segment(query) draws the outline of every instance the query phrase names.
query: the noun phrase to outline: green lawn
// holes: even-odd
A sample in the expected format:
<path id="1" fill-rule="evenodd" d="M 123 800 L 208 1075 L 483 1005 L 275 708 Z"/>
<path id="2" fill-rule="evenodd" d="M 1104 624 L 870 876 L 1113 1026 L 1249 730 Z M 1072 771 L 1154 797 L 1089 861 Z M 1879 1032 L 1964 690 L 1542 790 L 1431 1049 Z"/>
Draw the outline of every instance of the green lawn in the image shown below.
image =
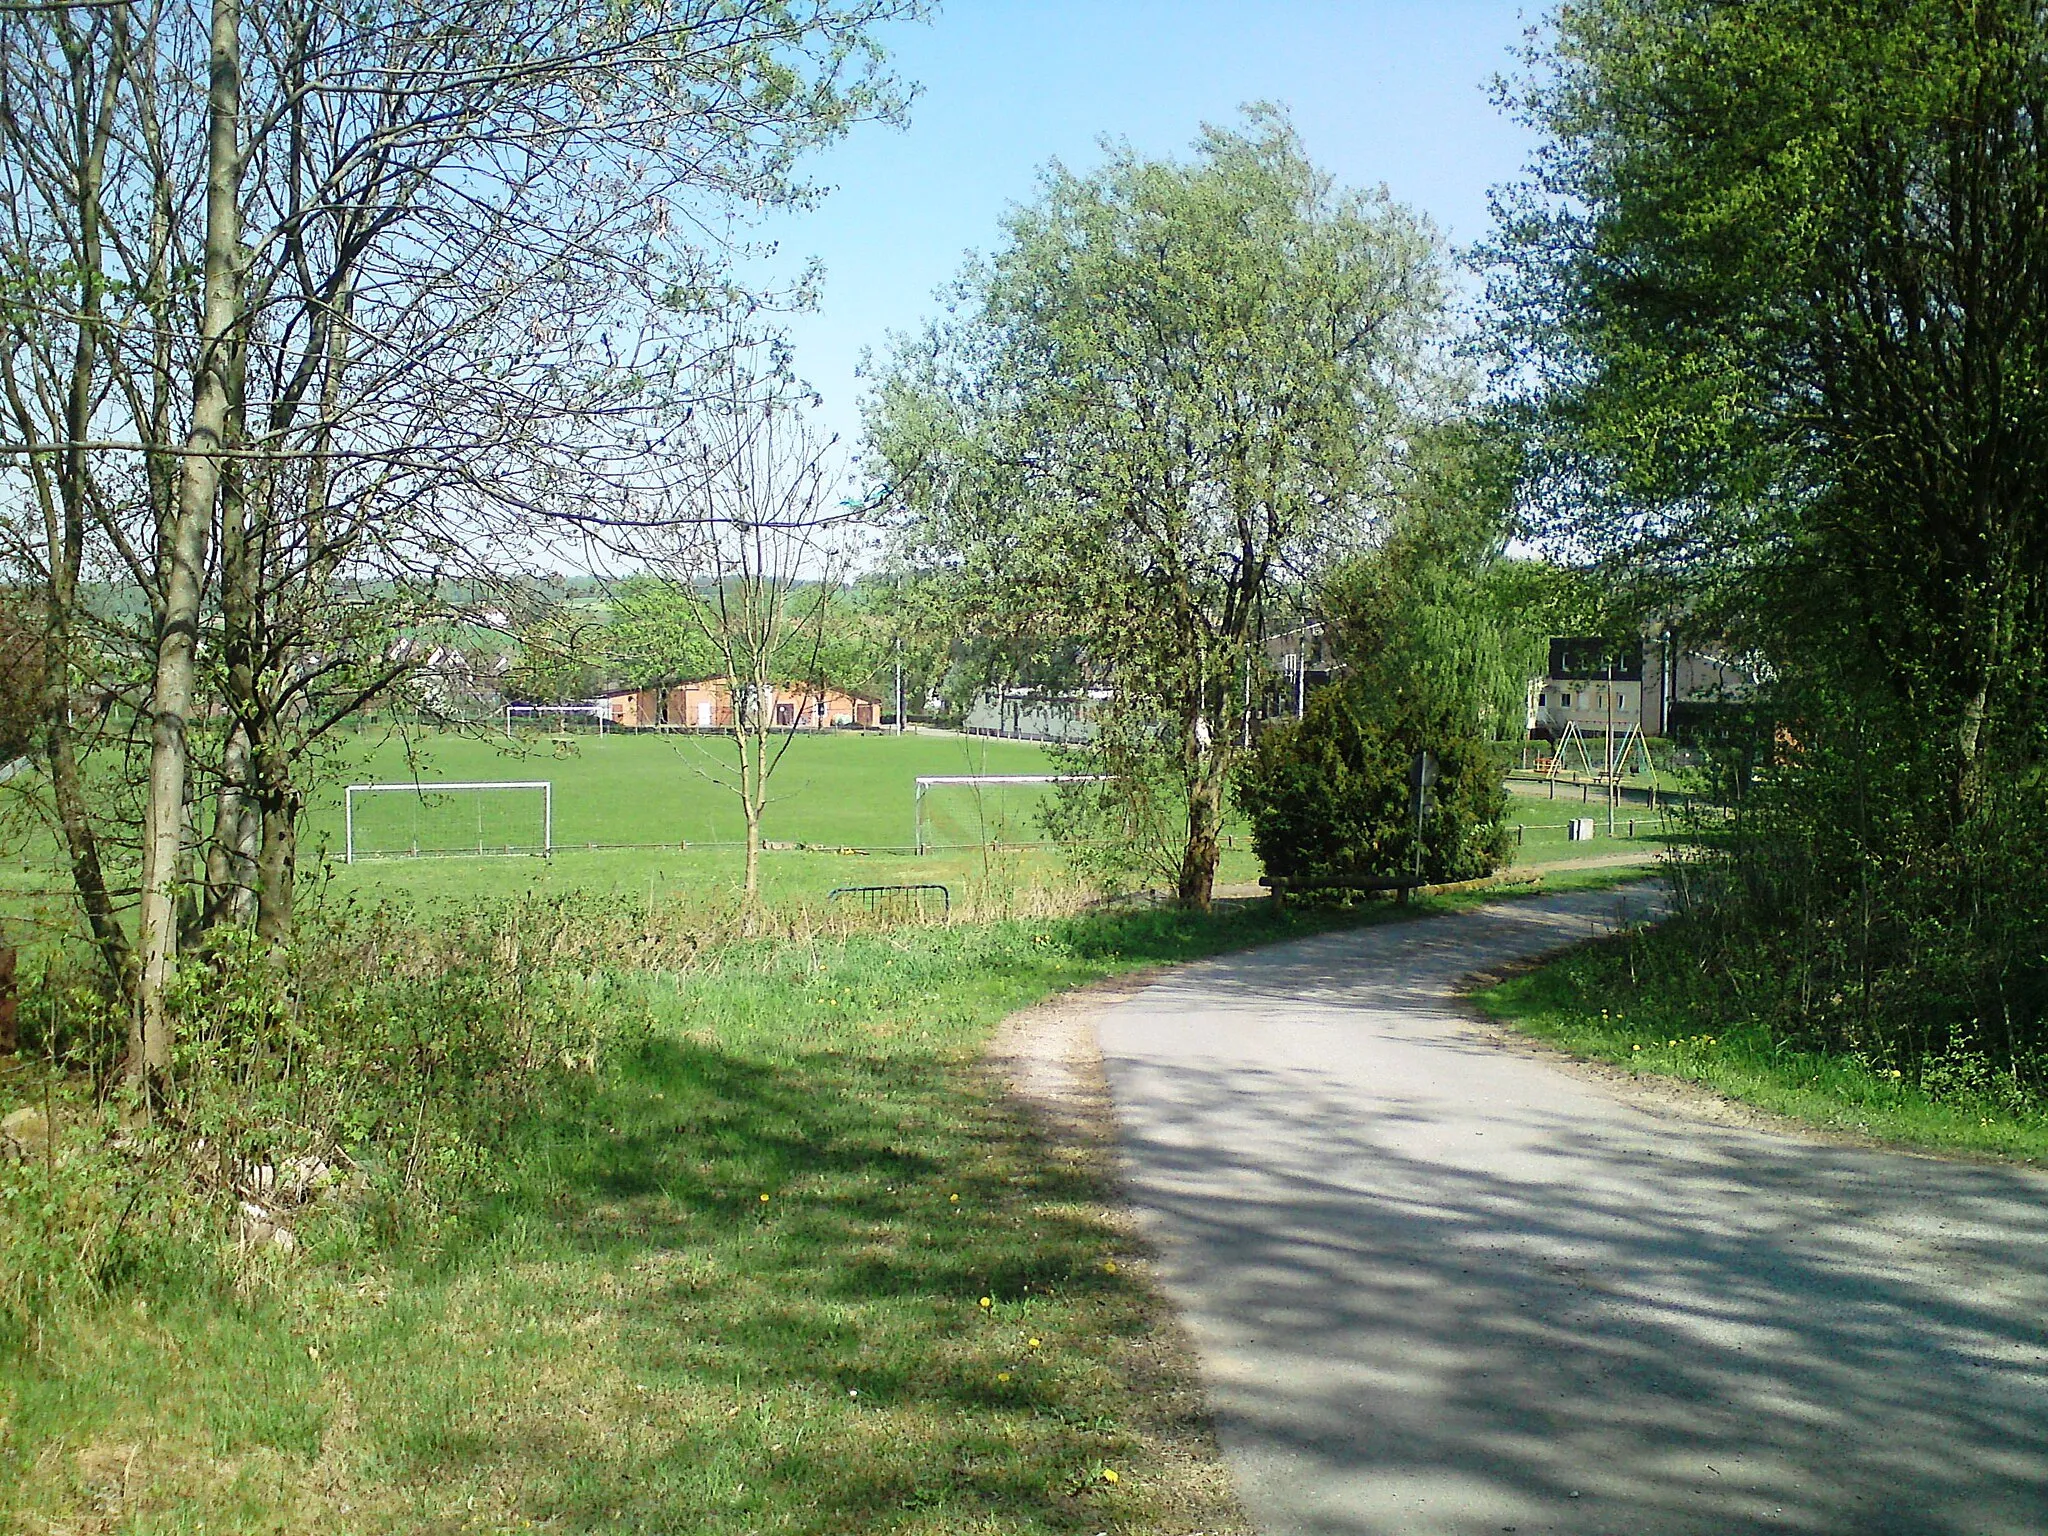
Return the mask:
<path id="1" fill-rule="evenodd" d="M 548 780 L 554 784 L 556 846 L 676 846 L 686 843 L 738 843 L 745 837 L 738 797 L 713 776 L 730 776 L 731 748 L 716 737 L 578 734 L 562 756 L 546 737 L 481 737 L 436 733 L 411 746 L 382 737 L 353 743 L 308 811 L 309 840 L 337 851 L 341 845 L 341 782 Z M 1045 749 L 1034 743 L 954 736 L 835 733 L 793 737 L 772 781 L 763 834 L 771 840 L 885 849 L 911 845 L 914 781 L 920 775 L 1044 774 L 1056 771 Z"/>
<path id="2" fill-rule="evenodd" d="M 1523 829 L 1514 854 L 1516 865 L 1537 867 L 1561 860 L 1633 853 L 1651 859 L 1677 838 L 1678 822 L 1651 815 L 1644 806 L 1616 806 L 1613 834 L 1609 834 L 1606 802 L 1596 794 L 1583 800 L 1577 787 L 1559 784 L 1555 798 L 1511 788 L 1505 819 L 1510 826 Z M 1568 822 L 1581 817 L 1595 822 L 1592 841 L 1570 842 L 1568 835 Z"/>
<path id="3" fill-rule="evenodd" d="M 578 735 L 572 752 L 558 757 L 547 738 L 498 739 L 440 734 L 412 749 L 382 738 L 345 757 L 307 814 L 309 869 L 332 897 L 381 899 L 394 893 L 425 902 L 520 894 L 590 891 L 723 900 L 739 887 L 744 826 L 735 795 L 708 775 L 723 771 L 726 749 L 715 738 Z M 926 828 L 950 845 L 911 855 L 914 782 L 919 775 L 1048 774 L 1058 769 L 1038 744 L 986 738 L 838 734 L 795 737 L 776 775 L 763 831 L 772 846 L 762 861 L 763 894 L 772 905 L 822 901 L 837 886 L 944 883 L 955 902 L 989 914 L 1036 910 L 1072 899 L 1075 881 L 1056 852 L 1038 848 L 983 849 L 981 840 L 1023 842 L 1040 836 L 1033 810 L 1043 790 L 933 790 Z M 551 859 L 525 855 L 366 858 L 349 867 L 341 862 L 340 782 L 407 782 L 546 779 L 554 785 L 556 851 Z M 1229 835 L 1219 879 L 1225 884 L 1255 881 L 1260 870 L 1241 831 Z M 382 812 L 401 821 L 414 796 L 394 795 Z"/>
<path id="4" fill-rule="evenodd" d="M 727 900 L 740 884 L 743 825 L 734 794 L 707 776 L 723 763 L 721 744 L 709 738 L 579 734 L 565 756 L 545 737 L 504 738 L 434 733 L 409 747 L 380 735 L 347 742 L 308 808 L 303 870 L 327 898 L 378 901 L 398 897 L 428 904 L 525 893 L 620 892 L 655 899 Z M 1048 774 L 1056 765 L 1036 743 L 939 735 L 841 735 L 796 737 L 775 782 L 765 833 L 778 847 L 763 856 L 763 892 L 772 904 L 821 903 L 838 886 L 944 883 L 955 901 L 983 914 L 1071 906 L 1075 881 L 1051 849 L 1018 849 L 990 855 L 977 847 L 947 847 L 911 856 L 913 785 L 920 774 Z M 368 858 L 350 867 L 341 863 L 341 783 L 413 781 L 549 779 L 555 786 L 555 855 Z M 1602 807 L 1561 786 L 1557 798 L 1512 794 L 1507 820 L 1524 828 L 1515 862 L 1525 867 L 1621 852 L 1653 854 L 1663 846 L 1639 807 L 1634 840 L 1625 809 L 1610 841 Z M 0 867 L 0 902 L 30 934 L 71 931 L 69 896 L 46 830 L 37 830 Z M 978 808 L 967 791 L 955 791 L 933 819 L 963 841 L 976 839 L 978 814 L 997 836 L 1018 840 L 1034 834 L 1026 792 L 988 793 Z M 1218 882 L 1242 887 L 1262 872 L 1242 825 L 1228 833 Z M 1568 843 L 1564 823 L 1582 813 L 1597 821 L 1592 843 Z M 387 813 L 402 816 L 410 795 L 393 796 Z M 516 814 L 534 819 L 531 802 Z"/>

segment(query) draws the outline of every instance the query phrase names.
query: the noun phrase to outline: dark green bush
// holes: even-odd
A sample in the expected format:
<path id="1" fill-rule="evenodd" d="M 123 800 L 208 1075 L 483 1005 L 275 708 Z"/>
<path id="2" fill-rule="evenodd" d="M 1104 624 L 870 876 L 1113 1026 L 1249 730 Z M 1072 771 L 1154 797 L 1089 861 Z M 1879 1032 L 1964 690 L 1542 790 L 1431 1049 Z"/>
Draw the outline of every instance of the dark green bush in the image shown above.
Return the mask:
<path id="1" fill-rule="evenodd" d="M 1264 731 L 1233 780 L 1238 803 L 1252 823 L 1254 844 L 1269 876 L 1293 878 L 1389 878 L 1414 872 L 1416 849 L 1410 766 L 1416 752 L 1427 750 L 1437 759 L 1438 775 L 1423 822 L 1421 874 L 1432 883 L 1474 878 L 1493 873 L 1507 857 L 1506 796 L 1500 765 L 1490 744 L 1472 730 L 1458 728 L 1449 713 L 1407 701 L 1375 701 L 1354 683 L 1319 690 L 1298 722 L 1283 722 Z"/>
<path id="2" fill-rule="evenodd" d="M 1972 793 L 1958 794 L 1949 743 L 1904 729 L 1884 730 L 1868 700 L 1782 687 L 1773 712 L 1714 747 L 1724 812 L 1702 831 L 1698 853 L 1678 870 L 1678 894 L 1690 921 L 1680 931 L 1703 979 L 1760 1019 L 1788 1047 L 1849 1054 L 1920 1080 L 1936 1098 L 1998 1101 L 2048 1088 L 2048 783 L 2032 754 L 2003 748 Z"/>

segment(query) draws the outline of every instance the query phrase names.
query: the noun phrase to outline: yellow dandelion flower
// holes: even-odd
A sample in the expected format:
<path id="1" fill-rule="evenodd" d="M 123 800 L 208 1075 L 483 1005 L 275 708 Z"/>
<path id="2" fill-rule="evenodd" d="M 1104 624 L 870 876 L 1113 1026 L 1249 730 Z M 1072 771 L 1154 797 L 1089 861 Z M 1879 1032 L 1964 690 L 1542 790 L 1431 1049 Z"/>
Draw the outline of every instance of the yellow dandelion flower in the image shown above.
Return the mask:
<path id="1" fill-rule="evenodd" d="M 1105 1273 L 1114 1274 L 1117 1272 L 1117 1267 L 1114 1261 L 1105 1261 L 1102 1267 Z"/>
<path id="2" fill-rule="evenodd" d="M 949 1203 L 956 1204 L 959 1202 L 959 1197 L 957 1193 L 949 1195 Z"/>
<path id="3" fill-rule="evenodd" d="M 1118 1473 L 1113 1469 L 1105 1468 L 1102 1474 L 1103 1481 L 1113 1484 L 1118 1483 L 1120 1479 Z"/>
<path id="4" fill-rule="evenodd" d="M 1008 1372 L 998 1372 L 996 1378 L 999 1383 L 1008 1383 L 1011 1379 L 1011 1374 Z"/>
<path id="5" fill-rule="evenodd" d="M 993 1304 L 992 1298 L 988 1296 L 982 1296 L 979 1301 L 979 1306 L 984 1309 L 991 1309 Z"/>
<path id="6" fill-rule="evenodd" d="M 768 1193 L 764 1192 L 759 1195 L 759 1201 L 762 1203 L 768 1203 L 771 1197 Z"/>
<path id="7" fill-rule="evenodd" d="M 1040 1348 L 1042 1342 L 1038 1337 L 1034 1337 L 1028 1340 L 1028 1347 L 1035 1349 Z"/>

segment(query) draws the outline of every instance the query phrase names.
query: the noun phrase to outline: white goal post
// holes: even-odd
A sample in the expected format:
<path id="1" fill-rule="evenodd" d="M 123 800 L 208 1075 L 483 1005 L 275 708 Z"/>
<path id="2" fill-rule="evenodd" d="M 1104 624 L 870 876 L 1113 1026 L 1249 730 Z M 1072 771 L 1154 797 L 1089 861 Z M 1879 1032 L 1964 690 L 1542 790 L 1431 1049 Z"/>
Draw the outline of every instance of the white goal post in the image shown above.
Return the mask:
<path id="1" fill-rule="evenodd" d="M 994 787 L 1104 782 L 1108 776 L 1098 775 L 932 775 L 916 777 L 913 809 L 915 853 L 921 856 L 926 850 L 924 802 L 927 789 L 936 786 Z"/>
<path id="2" fill-rule="evenodd" d="M 464 792 L 481 794 L 496 791 L 540 792 L 542 803 L 540 852 L 544 855 L 552 853 L 552 781 L 454 781 L 438 783 L 411 782 L 359 784 L 346 786 L 344 797 L 345 863 L 352 864 L 358 860 L 356 801 L 357 795 L 411 794 L 424 803 L 429 795 Z M 480 831 L 474 852 L 480 855 L 488 851 Z M 469 848 L 431 850 L 438 853 L 470 853 Z M 422 851 L 416 841 L 410 852 L 416 856 Z"/>

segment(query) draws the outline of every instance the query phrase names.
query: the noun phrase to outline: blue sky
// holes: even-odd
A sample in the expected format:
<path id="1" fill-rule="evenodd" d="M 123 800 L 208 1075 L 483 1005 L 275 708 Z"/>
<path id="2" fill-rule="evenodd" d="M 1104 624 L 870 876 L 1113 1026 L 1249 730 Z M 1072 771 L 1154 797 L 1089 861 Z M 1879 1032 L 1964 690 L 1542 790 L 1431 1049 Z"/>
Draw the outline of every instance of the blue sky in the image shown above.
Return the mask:
<path id="1" fill-rule="evenodd" d="M 906 131 L 871 125 L 811 163 L 815 178 L 836 188 L 817 210 L 773 221 L 767 230 L 790 260 L 816 256 L 826 268 L 820 309 L 790 324 L 799 372 L 824 395 L 823 422 L 852 445 L 858 437 L 859 356 L 935 312 L 934 291 L 957 271 L 966 252 L 994 246 L 1004 209 L 1033 195 L 1037 171 L 1054 158 L 1078 168 L 1095 164 L 1102 135 L 1129 139 L 1142 153 L 1180 154 L 1203 121 L 1229 121 L 1243 102 L 1268 99 L 1288 107 L 1313 159 L 1347 185 L 1386 185 L 1396 198 L 1429 215 L 1454 242 L 1469 242 L 1486 232 L 1488 188 L 1514 176 L 1533 147 L 1526 132 L 1492 106 L 1487 87 L 1541 13 L 1538 7 L 1492 0 L 1240 0 L 1180 0 L 950 0 L 927 25 L 894 27 L 882 34 L 898 71 L 921 88 Z"/>

